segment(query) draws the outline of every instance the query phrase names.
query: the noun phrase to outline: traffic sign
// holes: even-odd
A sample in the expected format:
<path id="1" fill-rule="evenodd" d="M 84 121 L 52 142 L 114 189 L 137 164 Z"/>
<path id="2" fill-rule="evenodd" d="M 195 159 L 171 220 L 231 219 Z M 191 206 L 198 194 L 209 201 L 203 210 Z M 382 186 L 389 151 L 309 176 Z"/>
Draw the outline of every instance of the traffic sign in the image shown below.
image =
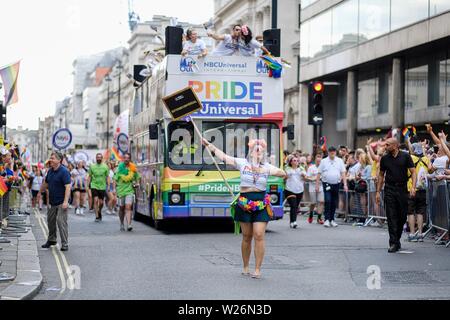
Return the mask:
<path id="1" fill-rule="evenodd" d="M 314 116 L 313 119 L 313 124 L 315 125 L 319 125 L 323 124 L 323 117 L 319 116 Z"/>

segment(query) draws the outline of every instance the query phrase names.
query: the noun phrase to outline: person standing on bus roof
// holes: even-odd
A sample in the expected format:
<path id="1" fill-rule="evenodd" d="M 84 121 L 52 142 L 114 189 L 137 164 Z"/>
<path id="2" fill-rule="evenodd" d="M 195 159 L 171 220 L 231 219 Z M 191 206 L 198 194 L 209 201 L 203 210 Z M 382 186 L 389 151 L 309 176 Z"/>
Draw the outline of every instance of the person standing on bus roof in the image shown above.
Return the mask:
<path id="1" fill-rule="evenodd" d="M 240 222 L 243 235 L 243 239 L 241 248 L 242 252 L 243 266 L 243 275 L 249 276 L 249 263 L 252 247 L 252 239 L 254 239 L 255 265 L 255 271 L 251 276 L 256 279 L 261 279 L 261 268 L 265 252 L 265 233 L 268 223 L 273 215 L 270 203 L 270 196 L 266 193 L 268 177 L 271 176 L 286 177 L 286 173 L 282 170 L 268 163 L 266 154 L 267 144 L 265 140 L 250 140 L 248 145 L 249 149 L 248 158 L 236 158 L 229 156 L 205 139 L 202 140 L 203 144 L 213 152 L 215 156 L 229 165 L 236 167 L 240 172 L 240 196 L 235 209 L 235 221 Z"/>
<path id="2" fill-rule="evenodd" d="M 267 55 L 271 55 L 271 54 L 263 45 L 263 44 L 253 38 L 252 32 L 250 28 L 246 25 L 241 26 L 241 35 L 238 41 L 238 46 L 240 55 L 243 56 L 255 56 L 257 52 L 261 52 L 261 51 Z"/>
<path id="3" fill-rule="evenodd" d="M 96 218 L 95 222 L 102 222 L 102 213 L 103 204 L 106 194 L 107 181 L 109 173 L 109 169 L 106 164 L 103 163 L 103 157 L 101 153 L 96 154 L 96 163 L 91 165 L 89 168 L 87 185 L 91 188 L 94 209 L 96 214 Z"/>
<path id="4" fill-rule="evenodd" d="M 197 56 L 200 60 L 200 58 L 204 58 L 207 54 L 208 53 L 205 42 L 203 40 L 199 39 L 198 38 L 198 32 L 191 28 L 187 30 L 186 35 L 186 40 L 183 45 L 183 50 L 181 54 L 183 56 L 189 55 L 190 56 Z"/>
<path id="5" fill-rule="evenodd" d="M 120 208 L 119 212 L 119 216 L 121 225 L 120 230 L 125 232 L 124 219 L 126 215 L 128 225 L 126 230 L 131 231 L 133 229 L 131 220 L 132 218 L 132 211 L 133 205 L 135 201 L 135 184 L 139 181 L 141 177 L 137 170 L 136 165 L 131 162 L 131 154 L 127 152 L 124 156 L 123 161 L 119 165 L 114 176 L 114 180 L 116 181 L 116 188 L 118 200 L 118 204 Z"/>
<path id="6" fill-rule="evenodd" d="M 208 31 L 208 36 L 216 40 L 217 41 L 221 41 L 212 53 L 213 56 L 231 56 L 238 53 L 238 42 L 241 36 L 241 25 L 234 25 L 232 34 L 221 35 L 217 35 Z"/>

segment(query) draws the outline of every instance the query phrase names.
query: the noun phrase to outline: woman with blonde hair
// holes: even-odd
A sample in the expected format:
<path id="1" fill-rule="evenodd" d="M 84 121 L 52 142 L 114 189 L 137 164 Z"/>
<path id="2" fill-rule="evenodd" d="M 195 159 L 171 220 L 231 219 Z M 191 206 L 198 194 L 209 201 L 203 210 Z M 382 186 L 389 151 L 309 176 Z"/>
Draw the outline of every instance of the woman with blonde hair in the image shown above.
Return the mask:
<path id="1" fill-rule="evenodd" d="M 257 279 L 261 279 L 261 268 L 265 252 L 265 233 L 268 223 L 274 215 L 270 203 L 270 197 L 267 193 L 267 184 L 269 176 L 286 177 L 286 173 L 282 170 L 268 163 L 266 154 L 267 144 L 265 140 L 250 140 L 248 144 L 248 158 L 236 158 L 229 156 L 205 139 L 201 142 L 219 159 L 229 165 L 236 167 L 240 172 L 240 194 L 235 207 L 235 212 L 234 221 L 239 222 L 243 234 L 243 238 L 241 248 L 243 263 L 243 270 L 242 274 Z M 254 240 L 255 264 L 255 270 L 252 275 L 249 271 L 249 264 L 252 247 L 252 240 Z"/>

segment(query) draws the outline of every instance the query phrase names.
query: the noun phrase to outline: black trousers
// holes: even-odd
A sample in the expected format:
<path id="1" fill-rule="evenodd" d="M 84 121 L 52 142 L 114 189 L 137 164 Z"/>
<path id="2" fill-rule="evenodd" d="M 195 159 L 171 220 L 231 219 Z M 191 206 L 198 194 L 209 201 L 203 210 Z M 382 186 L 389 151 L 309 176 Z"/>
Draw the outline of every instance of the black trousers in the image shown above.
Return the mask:
<path id="1" fill-rule="evenodd" d="M 384 198 L 385 210 L 387 218 L 389 234 L 389 245 L 396 245 L 401 246 L 400 241 L 403 231 L 403 227 L 407 220 L 408 202 L 408 193 L 406 184 L 403 186 L 394 186 L 386 184 L 384 190 Z"/>
<path id="2" fill-rule="evenodd" d="M 287 190 L 285 190 L 285 197 L 286 197 L 290 207 L 290 221 L 291 223 L 296 222 L 297 218 L 297 211 L 303 197 L 303 193 L 298 193 L 300 194 L 293 193 Z"/>

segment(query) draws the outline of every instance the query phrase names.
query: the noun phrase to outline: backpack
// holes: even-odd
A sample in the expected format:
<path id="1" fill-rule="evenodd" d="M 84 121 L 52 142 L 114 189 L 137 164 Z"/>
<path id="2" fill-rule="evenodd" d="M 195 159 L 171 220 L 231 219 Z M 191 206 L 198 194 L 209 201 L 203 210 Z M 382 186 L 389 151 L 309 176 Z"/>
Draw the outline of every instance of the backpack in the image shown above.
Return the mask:
<path id="1" fill-rule="evenodd" d="M 417 159 L 418 160 L 414 161 L 414 165 L 416 170 L 416 189 L 419 190 L 425 190 L 427 187 L 427 174 L 429 173 L 428 166 L 424 160 L 422 159 L 427 158 L 423 156 L 421 157 L 416 157 Z M 408 185 L 408 190 L 410 190 L 412 182 L 410 173 L 408 170 L 408 178 L 409 176 Z"/>

